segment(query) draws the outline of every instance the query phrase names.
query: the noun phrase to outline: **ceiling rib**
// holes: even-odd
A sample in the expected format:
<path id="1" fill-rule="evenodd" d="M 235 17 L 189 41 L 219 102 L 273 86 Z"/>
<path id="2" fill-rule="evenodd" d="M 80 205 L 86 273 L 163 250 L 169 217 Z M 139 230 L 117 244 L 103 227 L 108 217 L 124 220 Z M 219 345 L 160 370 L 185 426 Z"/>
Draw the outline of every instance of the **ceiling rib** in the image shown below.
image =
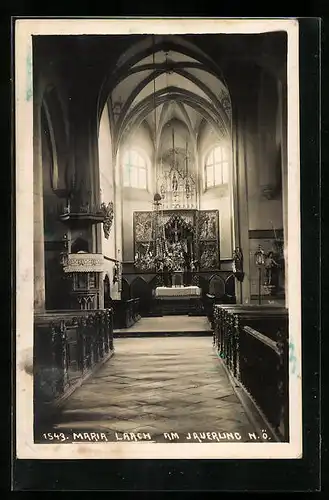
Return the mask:
<path id="1" fill-rule="evenodd" d="M 227 97 L 230 101 L 229 92 L 221 76 L 221 72 L 215 62 L 196 47 L 184 44 L 182 40 L 176 37 L 164 40 L 161 36 L 155 43 L 154 37 L 150 37 L 150 42 L 147 48 L 143 42 L 143 46 L 132 48 L 129 58 L 129 50 L 125 55 L 125 60 L 112 74 L 106 87 L 113 90 L 117 89 L 116 94 L 120 96 L 123 104 L 115 128 L 114 136 L 117 150 L 119 145 L 133 130 L 138 128 L 145 119 L 152 128 L 157 127 L 156 140 L 158 145 L 161 132 L 168 118 L 170 110 L 170 101 L 175 101 L 180 112 L 175 114 L 188 128 L 191 136 L 195 142 L 198 131 L 196 124 L 200 125 L 200 120 L 195 121 L 195 116 L 199 115 L 203 117 L 220 136 L 230 134 L 231 128 L 231 120 L 221 102 L 222 98 L 217 96 L 218 90 L 224 91 L 227 90 Z M 121 84 L 129 78 L 136 78 L 139 73 L 151 72 L 134 86 L 129 84 L 122 87 L 122 93 L 120 89 Z M 158 115 L 157 124 L 152 124 L 150 120 L 152 114 L 156 114 L 157 107 L 164 105 Z M 169 75 L 166 84 L 161 81 L 161 88 L 156 89 L 157 79 L 165 74 Z M 156 55 L 163 51 L 166 61 L 156 62 Z M 205 79 L 198 78 L 193 70 L 200 70 L 204 73 Z M 134 65 L 153 55 L 153 63 L 147 61 L 136 66 Z M 186 61 L 178 59 L 180 55 L 187 56 L 194 59 Z M 135 101 L 142 92 L 147 95 L 136 103 Z M 190 87 L 186 81 L 186 87 L 182 78 L 186 79 L 194 86 Z M 210 74 L 211 86 L 207 81 L 206 74 Z M 214 84 L 214 75 L 218 81 L 218 89 Z M 197 115 L 187 112 L 187 108 L 193 110 Z M 125 87 L 129 89 L 128 93 L 123 92 Z M 170 78 L 173 85 L 167 85 Z M 166 59 L 170 51 L 170 60 Z M 150 86 L 153 80 L 153 88 Z"/>

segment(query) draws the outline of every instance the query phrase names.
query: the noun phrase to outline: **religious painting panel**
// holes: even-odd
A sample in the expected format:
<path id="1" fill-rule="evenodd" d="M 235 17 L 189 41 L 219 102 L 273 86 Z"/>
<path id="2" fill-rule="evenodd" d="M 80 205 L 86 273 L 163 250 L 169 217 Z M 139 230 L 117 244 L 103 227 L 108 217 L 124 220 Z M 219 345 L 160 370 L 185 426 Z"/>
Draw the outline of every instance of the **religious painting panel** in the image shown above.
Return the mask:
<path id="1" fill-rule="evenodd" d="M 199 259 L 200 265 L 200 270 L 214 270 L 219 269 L 219 251 L 217 242 L 200 242 L 199 249 L 200 255 Z"/>
<path id="2" fill-rule="evenodd" d="M 186 224 L 194 227 L 195 223 L 195 211 L 193 210 L 186 211 L 180 210 L 178 213 L 180 217 Z"/>
<path id="3" fill-rule="evenodd" d="M 183 253 L 187 253 L 191 262 L 197 258 L 196 231 L 196 210 L 165 210 L 159 212 L 156 217 L 153 211 L 134 212 L 134 246 L 135 266 L 136 270 L 146 272 L 154 270 L 156 267 L 154 260 L 158 254 L 166 254 L 171 257 L 174 262 L 172 264 L 173 269 L 183 268 Z M 154 227 L 155 220 L 157 220 L 157 227 Z M 157 244 L 155 242 L 155 235 Z"/>
<path id="4" fill-rule="evenodd" d="M 219 215 L 218 210 L 206 210 L 202 211 L 188 210 L 167 210 L 160 212 L 158 219 L 158 234 L 165 238 L 163 245 L 159 244 L 157 248 L 172 256 L 173 260 L 178 260 L 177 253 L 182 257 L 184 253 L 187 253 L 191 261 L 197 261 L 200 270 L 214 270 L 219 269 L 220 265 L 219 253 Z M 149 271 L 154 268 L 155 244 L 153 240 L 153 230 L 152 226 L 153 212 L 134 212 L 134 219 L 135 266 L 141 271 Z M 180 263 L 179 267 L 182 267 L 182 263 Z"/>
<path id="5" fill-rule="evenodd" d="M 154 252 L 154 246 L 153 241 L 147 242 L 135 242 L 135 266 L 137 270 L 142 271 L 149 272 L 147 271 L 152 271 L 154 267 L 152 259 L 149 256 L 149 254 Z"/>
<path id="6" fill-rule="evenodd" d="M 213 240 L 218 240 L 219 226 L 219 215 L 218 210 L 204 210 L 199 212 L 198 223 L 198 229 L 199 239 L 204 241 Z"/>
<path id="7" fill-rule="evenodd" d="M 149 241 L 152 237 L 152 212 L 134 212 L 134 242 L 145 242 Z"/>
<path id="8" fill-rule="evenodd" d="M 200 270 L 212 270 L 219 269 L 220 265 L 220 260 L 219 256 L 220 252 L 219 247 L 219 214 L 218 210 L 203 210 L 198 212 L 197 223 L 197 234 L 199 245 L 199 260 Z"/>

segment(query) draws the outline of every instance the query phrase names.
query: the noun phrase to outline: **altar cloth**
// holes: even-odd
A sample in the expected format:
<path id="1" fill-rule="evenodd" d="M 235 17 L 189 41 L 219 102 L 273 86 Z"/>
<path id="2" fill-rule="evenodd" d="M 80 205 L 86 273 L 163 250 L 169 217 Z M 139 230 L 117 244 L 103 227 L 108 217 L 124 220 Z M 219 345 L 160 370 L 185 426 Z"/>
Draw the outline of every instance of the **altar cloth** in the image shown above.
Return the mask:
<path id="1" fill-rule="evenodd" d="M 201 294 L 201 290 L 199 287 L 195 286 L 182 286 L 176 287 L 178 286 L 174 287 L 157 287 L 155 290 L 155 297 L 159 298 L 176 297 L 199 297 Z"/>

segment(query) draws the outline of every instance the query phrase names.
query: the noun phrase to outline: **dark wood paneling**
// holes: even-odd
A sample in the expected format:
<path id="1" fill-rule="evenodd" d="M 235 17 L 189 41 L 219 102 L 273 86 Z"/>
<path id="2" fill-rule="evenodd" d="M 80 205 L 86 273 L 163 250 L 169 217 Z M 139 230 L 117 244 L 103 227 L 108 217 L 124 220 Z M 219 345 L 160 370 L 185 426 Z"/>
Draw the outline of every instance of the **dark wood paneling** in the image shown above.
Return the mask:
<path id="1" fill-rule="evenodd" d="M 142 316 L 146 316 L 153 314 L 155 301 L 153 293 L 157 285 L 157 278 L 156 274 L 144 273 L 137 274 L 133 273 L 124 273 L 122 283 L 123 283 L 122 300 L 126 301 L 130 298 L 140 298 L 140 312 Z M 209 284 L 219 279 L 222 285 L 220 293 L 216 292 L 213 297 L 216 303 L 235 303 L 235 279 L 231 271 L 218 271 L 216 272 L 205 272 L 193 273 L 193 278 L 192 283 L 197 283 L 203 293 L 201 295 L 204 300 L 207 294 L 210 293 Z"/>
<path id="2" fill-rule="evenodd" d="M 56 241 L 45 241 L 44 244 L 45 251 L 54 251 L 59 252 L 64 251 L 64 243 L 62 240 L 58 240 Z"/>
<path id="3" fill-rule="evenodd" d="M 267 230 L 260 229 L 256 230 L 249 230 L 249 239 L 275 239 L 275 235 L 273 230 L 271 229 Z M 275 230 L 276 236 L 276 238 L 283 238 L 283 229 L 277 229 Z"/>

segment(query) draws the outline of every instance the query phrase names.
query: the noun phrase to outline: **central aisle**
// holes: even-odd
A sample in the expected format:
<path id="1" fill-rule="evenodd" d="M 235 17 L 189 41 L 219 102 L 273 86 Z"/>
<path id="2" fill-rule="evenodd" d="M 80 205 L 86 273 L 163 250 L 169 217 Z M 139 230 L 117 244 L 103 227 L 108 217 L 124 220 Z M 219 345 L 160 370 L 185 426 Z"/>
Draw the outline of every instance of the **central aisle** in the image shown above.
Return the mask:
<path id="1" fill-rule="evenodd" d="M 153 338 L 117 339 L 115 343 L 115 355 L 90 379 L 85 382 L 70 398 L 58 417 L 54 429 L 59 430 L 70 429 L 97 432 L 149 432 L 157 442 L 164 441 L 163 433 L 170 432 L 184 433 L 201 432 L 240 432 L 243 440 L 247 440 L 247 433 L 255 431 L 232 387 L 220 360 L 216 356 L 212 348 L 212 339 L 208 337 L 165 337 Z"/>

